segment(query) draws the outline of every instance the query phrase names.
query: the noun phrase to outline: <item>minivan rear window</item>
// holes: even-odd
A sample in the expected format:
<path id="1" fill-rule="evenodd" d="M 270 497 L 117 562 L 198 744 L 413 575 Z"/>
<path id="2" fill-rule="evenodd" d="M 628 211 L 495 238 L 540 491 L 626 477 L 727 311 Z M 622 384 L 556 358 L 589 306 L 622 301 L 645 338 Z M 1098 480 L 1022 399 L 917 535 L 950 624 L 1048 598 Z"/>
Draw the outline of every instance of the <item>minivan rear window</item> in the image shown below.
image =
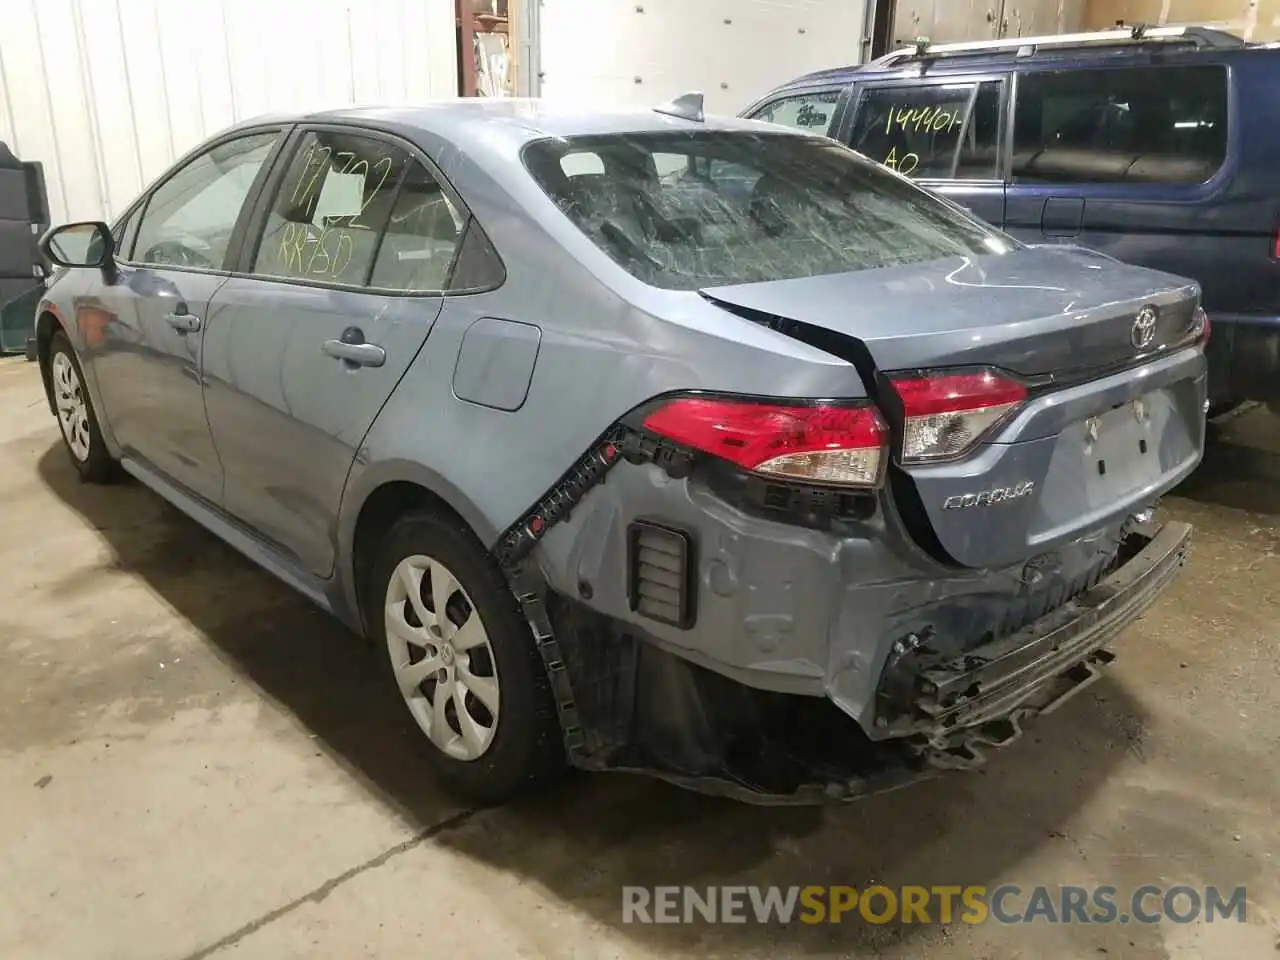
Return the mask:
<path id="1" fill-rule="evenodd" d="M 1226 68 L 1218 65 L 1135 67 L 1025 73 L 1018 77 L 1011 172 L 1015 181 L 1056 183 L 1111 182 L 1201 183 L 1210 179 L 1225 162 L 1228 138 L 1228 91 Z"/>
<path id="2" fill-rule="evenodd" d="M 646 283 L 673 290 L 848 272 L 956 256 L 1002 253 L 1014 248 L 1015 242 L 834 141 L 819 137 L 742 131 L 598 135 L 534 141 L 524 149 L 524 162 L 535 180 L 576 226 L 626 270 Z M 579 153 L 597 157 L 603 169 L 575 161 Z"/>

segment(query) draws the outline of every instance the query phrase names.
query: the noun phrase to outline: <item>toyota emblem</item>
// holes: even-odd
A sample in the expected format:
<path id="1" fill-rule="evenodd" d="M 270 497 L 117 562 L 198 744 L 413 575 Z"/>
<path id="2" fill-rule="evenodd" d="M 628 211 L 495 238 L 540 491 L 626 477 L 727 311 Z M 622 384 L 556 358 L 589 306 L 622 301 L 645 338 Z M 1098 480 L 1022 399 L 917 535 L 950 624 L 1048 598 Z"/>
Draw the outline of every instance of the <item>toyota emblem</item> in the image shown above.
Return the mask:
<path id="1" fill-rule="evenodd" d="M 1157 313 L 1153 306 L 1147 305 L 1139 311 L 1131 329 L 1131 341 L 1134 347 L 1139 350 L 1144 350 L 1152 345 L 1156 337 Z"/>

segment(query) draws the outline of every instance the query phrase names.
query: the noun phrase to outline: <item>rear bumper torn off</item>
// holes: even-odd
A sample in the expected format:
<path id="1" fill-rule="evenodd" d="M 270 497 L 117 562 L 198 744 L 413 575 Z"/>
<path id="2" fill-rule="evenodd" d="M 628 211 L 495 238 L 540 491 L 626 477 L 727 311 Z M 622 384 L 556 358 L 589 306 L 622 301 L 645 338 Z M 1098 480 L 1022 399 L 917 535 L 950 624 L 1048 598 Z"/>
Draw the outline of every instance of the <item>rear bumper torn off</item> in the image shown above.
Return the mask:
<path id="1" fill-rule="evenodd" d="M 769 804 L 847 801 L 982 761 L 980 747 L 1015 740 L 1022 719 L 1049 709 L 1086 684 L 1109 657 L 1105 646 L 1164 590 L 1185 555 L 1191 530 L 1183 524 L 1155 525 L 1119 520 L 1027 562 L 996 569 L 946 569 L 911 552 L 886 547 L 903 539 L 893 512 L 843 517 L 835 528 L 789 524 L 756 515 L 704 483 L 672 480 L 666 473 L 617 456 L 626 439 L 609 436 L 537 511 L 536 517 L 574 515 L 543 538 L 530 521 L 497 550 L 533 628 L 557 697 L 569 760 L 583 769 L 643 772 L 701 791 Z M 646 617 L 630 606 L 633 523 L 654 518 L 692 538 L 687 587 L 696 600 L 690 627 Z M 537 566 L 528 561 L 533 543 L 542 545 Z"/>
<path id="2" fill-rule="evenodd" d="M 1004 745 L 1019 737 L 1021 719 L 1052 710 L 1097 678 L 1099 668 L 1115 658 L 1105 647 L 1161 594 L 1176 575 L 1188 551 L 1192 528 L 1185 523 L 1139 526 L 1125 539 L 1118 567 L 1096 586 L 1009 636 L 980 645 L 947 662 L 916 666 L 908 656 L 888 665 L 882 691 L 892 689 L 894 695 L 881 694 L 876 724 L 908 737 L 922 758 L 936 767 L 968 767 L 982 762 L 981 745 Z"/>

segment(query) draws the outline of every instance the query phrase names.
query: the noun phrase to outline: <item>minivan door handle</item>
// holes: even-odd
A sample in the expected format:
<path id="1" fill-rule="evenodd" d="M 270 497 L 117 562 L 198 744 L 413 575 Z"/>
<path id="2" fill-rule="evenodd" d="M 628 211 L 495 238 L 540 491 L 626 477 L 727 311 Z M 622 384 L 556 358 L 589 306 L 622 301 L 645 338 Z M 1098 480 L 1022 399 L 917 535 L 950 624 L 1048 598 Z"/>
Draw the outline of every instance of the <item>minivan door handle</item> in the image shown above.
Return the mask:
<path id="1" fill-rule="evenodd" d="M 1047 238 L 1076 238 L 1081 233 L 1086 205 L 1084 198 L 1058 197 L 1049 197 L 1045 201 L 1042 211 L 1042 235 Z"/>
<path id="2" fill-rule="evenodd" d="M 382 347 L 365 341 L 363 331 L 356 327 L 350 327 L 343 331 L 341 339 L 328 339 L 323 342 L 322 349 L 325 355 L 340 360 L 349 365 L 379 367 L 385 363 L 386 353 Z"/>

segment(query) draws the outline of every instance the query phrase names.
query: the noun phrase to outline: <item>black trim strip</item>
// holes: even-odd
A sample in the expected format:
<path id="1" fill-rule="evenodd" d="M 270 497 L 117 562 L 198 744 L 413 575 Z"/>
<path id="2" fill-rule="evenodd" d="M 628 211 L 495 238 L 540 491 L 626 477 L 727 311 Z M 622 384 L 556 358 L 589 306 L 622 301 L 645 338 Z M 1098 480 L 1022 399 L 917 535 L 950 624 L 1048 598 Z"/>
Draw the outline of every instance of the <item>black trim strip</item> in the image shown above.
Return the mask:
<path id="1" fill-rule="evenodd" d="M 409 154 L 403 167 L 394 189 L 389 209 L 387 220 L 377 232 L 369 263 L 362 282 L 361 287 L 370 288 L 380 252 L 391 225 L 391 219 L 395 214 L 400 196 L 410 175 L 414 158 Z M 455 258 L 457 249 L 461 244 L 461 235 L 455 246 Z M 446 276 L 445 288 L 448 285 Z"/>
<path id="2" fill-rule="evenodd" d="M 616 424 L 581 457 L 535 505 L 507 529 L 499 539 L 494 554 L 529 624 L 550 683 L 566 751 L 570 759 L 582 762 L 586 751 L 586 738 L 568 670 L 546 608 L 545 585 L 536 569 L 528 569 L 522 561 L 551 527 L 567 518 L 572 510 L 594 486 L 604 481 L 607 472 L 621 459 L 623 442 L 628 431 Z"/>
<path id="3" fill-rule="evenodd" d="M 533 507 L 507 529 L 499 539 L 495 552 L 499 563 L 505 569 L 512 569 L 527 555 L 550 528 L 568 517 L 571 511 L 595 485 L 604 481 L 606 473 L 621 459 L 623 444 L 630 431 L 616 424 L 581 457 Z"/>

